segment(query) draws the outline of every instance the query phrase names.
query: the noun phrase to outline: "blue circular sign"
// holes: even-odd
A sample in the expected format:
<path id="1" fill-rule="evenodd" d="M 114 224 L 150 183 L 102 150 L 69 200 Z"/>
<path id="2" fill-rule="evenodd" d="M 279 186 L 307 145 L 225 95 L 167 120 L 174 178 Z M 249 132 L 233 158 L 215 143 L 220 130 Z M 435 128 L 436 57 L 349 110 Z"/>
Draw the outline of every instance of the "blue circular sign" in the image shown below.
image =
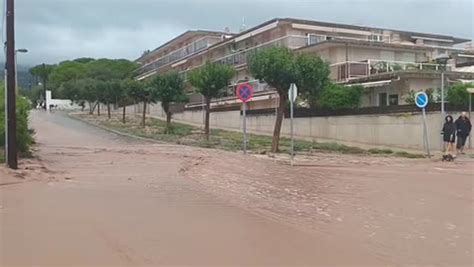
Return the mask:
<path id="1" fill-rule="evenodd" d="M 418 108 L 425 108 L 428 104 L 428 95 L 424 92 L 418 92 L 415 96 L 415 103 Z"/>

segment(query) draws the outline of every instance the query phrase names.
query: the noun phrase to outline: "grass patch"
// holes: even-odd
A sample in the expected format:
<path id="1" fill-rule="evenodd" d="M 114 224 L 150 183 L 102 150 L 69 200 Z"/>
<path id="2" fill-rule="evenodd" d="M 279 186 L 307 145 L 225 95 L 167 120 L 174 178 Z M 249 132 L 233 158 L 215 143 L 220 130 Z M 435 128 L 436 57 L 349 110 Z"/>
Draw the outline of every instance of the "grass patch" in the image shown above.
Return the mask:
<path id="1" fill-rule="evenodd" d="M 422 154 L 416 154 L 410 153 L 403 151 L 398 151 L 394 153 L 395 156 L 407 158 L 417 159 L 421 158 L 425 158 L 426 157 Z"/>
<path id="2" fill-rule="evenodd" d="M 170 128 L 166 130 L 166 122 L 155 118 L 147 118 L 145 129 L 140 124 L 140 117 L 128 117 L 125 125 L 118 116 L 108 119 L 103 116 L 99 118 L 93 115 L 77 115 L 80 117 L 91 122 L 119 131 L 132 135 L 148 138 L 161 141 L 199 147 L 220 149 L 230 151 L 239 151 L 243 149 L 243 144 L 242 140 L 243 136 L 241 132 L 228 131 L 217 129 L 211 129 L 211 133 L 209 141 L 204 139 L 203 130 L 200 128 L 184 124 L 173 122 Z M 423 158 L 424 156 L 420 154 L 413 154 L 406 152 L 395 152 L 389 149 L 371 149 L 367 150 L 357 147 L 345 145 L 333 142 L 319 142 L 300 140 L 294 140 L 294 148 L 296 152 L 327 152 L 347 154 L 386 155 L 410 158 Z M 248 134 L 248 142 L 247 147 L 250 153 L 259 154 L 266 154 L 271 150 L 272 136 Z M 291 140 L 288 138 L 280 138 L 280 153 L 289 153 L 291 148 Z"/>
<path id="3" fill-rule="evenodd" d="M 372 148 L 374 149 L 370 149 L 367 151 L 371 154 L 372 154 L 389 155 L 394 153 L 395 152 L 390 149 L 382 149 Z"/>
<path id="4" fill-rule="evenodd" d="M 0 150 L 1 151 L 0 158 L 0 163 L 5 163 L 5 157 L 4 152 Z"/>

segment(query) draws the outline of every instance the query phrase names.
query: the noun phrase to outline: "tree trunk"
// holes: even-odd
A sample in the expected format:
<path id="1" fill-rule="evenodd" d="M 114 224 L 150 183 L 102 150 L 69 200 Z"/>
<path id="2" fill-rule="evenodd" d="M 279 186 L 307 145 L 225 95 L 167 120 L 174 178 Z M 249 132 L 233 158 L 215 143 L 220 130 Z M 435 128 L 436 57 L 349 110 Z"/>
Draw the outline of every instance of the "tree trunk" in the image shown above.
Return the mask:
<path id="1" fill-rule="evenodd" d="M 100 101 L 97 105 L 97 113 L 99 117 L 100 115 Z"/>
<path id="2" fill-rule="evenodd" d="M 209 141 L 210 129 L 210 106 L 211 98 L 206 97 L 205 99 L 206 105 L 205 123 L 205 137 L 207 141 Z"/>
<path id="3" fill-rule="evenodd" d="M 166 123 L 167 133 L 171 127 L 171 125 L 172 113 L 169 111 L 167 111 L 166 114 Z"/>
<path id="4" fill-rule="evenodd" d="M 108 119 L 111 119 L 111 110 L 110 103 L 107 103 L 107 109 L 108 115 Z"/>
<path id="5" fill-rule="evenodd" d="M 162 102 L 161 104 L 162 108 L 166 115 L 166 126 L 165 133 L 169 133 L 171 126 L 171 122 L 172 114 L 169 109 L 170 105 L 168 102 Z"/>
<path id="6" fill-rule="evenodd" d="M 280 101 L 279 102 L 279 106 L 277 111 L 277 115 L 275 124 L 274 133 L 273 131 L 272 145 L 271 152 L 274 153 L 278 152 L 279 148 L 280 134 L 283 120 L 284 116 L 284 112 L 286 108 L 286 96 L 281 94 L 279 94 Z"/>
<path id="7" fill-rule="evenodd" d="M 147 101 L 144 101 L 143 103 L 143 107 L 142 122 L 142 127 L 146 127 L 145 126 L 146 113 Z"/>
<path id="8" fill-rule="evenodd" d="M 126 123 L 126 105 L 123 106 L 123 107 L 122 122 L 125 123 Z"/>
<path id="9" fill-rule="evenodd" d="M 92 115 L 95 109 L 95 105 L 91 105 L 93 104 L 89 101 L 88 100 L 89 110 L 89 114 Z"/>

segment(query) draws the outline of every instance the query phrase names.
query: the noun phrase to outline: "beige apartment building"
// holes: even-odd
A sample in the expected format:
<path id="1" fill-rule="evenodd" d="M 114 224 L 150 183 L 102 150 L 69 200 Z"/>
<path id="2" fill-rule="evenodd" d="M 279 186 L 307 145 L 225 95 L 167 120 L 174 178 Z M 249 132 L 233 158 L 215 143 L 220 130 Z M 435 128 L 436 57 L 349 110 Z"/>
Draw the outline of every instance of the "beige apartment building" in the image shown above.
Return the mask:
<path id="1" fill-rule="evenodd" d="M 249 109 L 273 108 L 277 102 L 277 95 L 273 89 L 266 84 L 253 79 L 247 69 L 247 56 L 250 52 L 272 46 L 284 46 L 301 53 L 317 54 L 330 65 L 330 77 L 334 82 L 351 85 L 359 84 L 366 88 L 362 103 L 366 106 L 404 105 L 406 96 L 412 91 L 441 88 L 441 72 L 446 76 L 445 83 L 474 80 L 474 51 L 466 45 L 472 40 L 448 36 L 395 30 L 285 18 L 271 20 L 238 34 L 226 32 L 200 31 L 189 31 L 137 59 L 141 65 L 137 79 L 142 80 L 170 71 L 178 71 L 185 77 L 190 70 L 201 67 L 206 61 L 217 62 L 234 66 L 237 72 L 230 85 L 226 97 L 213 101 L 212 106 L 216 108 L 239 104 L 234 95 L 235 88 L 239 83 L 248 82 L 254 86 L 255 97 L 249 105 Z M 187 87 L 192 98 L 187 107 L 197 107 L 202 105 L 201 96 L 192 93 L 194 89 Z"/>

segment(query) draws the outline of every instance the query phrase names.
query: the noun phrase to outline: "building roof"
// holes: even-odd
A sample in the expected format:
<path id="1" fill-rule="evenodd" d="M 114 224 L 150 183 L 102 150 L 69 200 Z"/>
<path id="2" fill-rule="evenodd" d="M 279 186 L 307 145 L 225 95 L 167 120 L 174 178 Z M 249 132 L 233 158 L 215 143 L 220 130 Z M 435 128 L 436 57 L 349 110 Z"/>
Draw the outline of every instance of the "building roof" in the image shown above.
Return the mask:
<path id="1" fill-rule="evenodd" d="M 448 39 L 453 41 L 453 44 L 457 44 L 471 41 L 470 39 L 454 37 L 445 35 L 426 33 L 415 32 L 398 30 L 373 27 L 344 24 L 318 21 L 300 19 L 290 18 L 274 18 L 274 19 L 266 21 L 247 30 L 234 35 L 226 40 L 213 45 L 211 47 L 218 46 L 230 42 L 239 37 L 246 34 L 276 22 L 283 22 L 304 24 L 331 27 L 336 27 L 350 29 L 367 31 L 376 30 L 384 30 L 402 33 L 403 34 L 414 35 L 427 38 L 431 38 Z"/>
<path id="2" fill-rule="evenodd" d="M 297 23 L 313 25 L 318 25 L 330 27 L 338 27 L 350 29 L 370 31 L 371 30 L 383 30 L 396 32 L 404 34 L 423 37 L 430 38 L 440 38 L 449 39 L 453 40 L 454 44 L 462 43 L 471 41 L 470 39 L 455 37 L 446 35 L 429 33 L 425 33 L 409 31 L 394 29 L 383 28 L 373 27 L 354 25 L 326 22 L 317 21 L 300 19 L 290 18 L 283 18 L 282 21 L 287 21 L 293 23 Z"/>

